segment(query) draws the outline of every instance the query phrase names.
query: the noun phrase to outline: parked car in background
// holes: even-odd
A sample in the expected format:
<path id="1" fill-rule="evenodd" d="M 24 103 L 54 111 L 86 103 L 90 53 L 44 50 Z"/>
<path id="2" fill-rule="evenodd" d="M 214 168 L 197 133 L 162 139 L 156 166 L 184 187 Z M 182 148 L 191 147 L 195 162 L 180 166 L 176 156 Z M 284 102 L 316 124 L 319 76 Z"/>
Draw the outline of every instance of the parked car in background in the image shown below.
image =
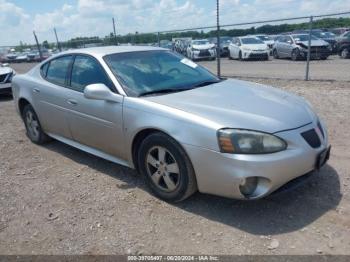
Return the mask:
<path id="1" fill-rule="evenodd" d="M 0 95 L 3 94 L 11 94 L 12 92 L 11 87 L 11 83 L 12 79 L 15 74 L 15 71 L 6 64 L 0 64 Z"/>
<path id="2" fill-rule="evenodd" d="M 275 41 L 274 38 L 268 35 L 264 34 L 257 34 L 255 35 L 249 35 L 247 36 L 252 36 L 257 38 L 262 41 L 269 47 L 270 51 L 270 55 L 272 55 L 273 46 Z"/>
<path id="3" fill-rule="evenodd" d="M 327 130 L 310 105 L 300 97 L 271 87 L 234 79 L 220 79 L 201 66 L 171 51 L 157 47 L 123 46 L 112 46 L 69 51 L 56 56 L 33 68 L 29 73 L 16 76 L 13 81 L 13 94 L 16 108 L 24 123 L 28 137 L 33 143 L 42 144 L 49 141 L 50 137 L 79 149 L 116 163 L 136 169 L 145 179 L 147 185 L 156 196 L 167 201 L 177 202 L 185 199 L 197 191 L 232 198 L 250 200 L 265 197 L 290 181 L 306 181 L 311 171 L 320 169 L 328 160 L 330 153 Z"/>
<path id="4" fill-rule="evenodd" d="M 229 54 L 228 58 L 231 59 L 237 59 L 242 60 L 251 59 L 268 60 L 270 51 L 268 46 L 264 42 L 259 39 L 255 37 L 250 36 L 247 36 L 243 37 L 236 37 L 232 38 L 232 40 L 229 46 Z"/>
<path id="5" fill-rule="evenodd" d="M 172 41 L 166 40 L 161 40 L 160 43 L 160 47 L 165 48 L 171 50 L 173 50 L 173 45 Z M 158 46 L 158 43 L 155 45 Z"/>
<path id="6" fill-rule="evenodd" d="M 187 48 L 190 43 L 192 40 L 192 38 L 185 37 L 183 38 L 173 38 L 172 40 L 174 43 L 174 50 L 180 54 L 184 55 L 185 57 L 187 54 Z"/>
<path id="7" fill-rule="evenodd" d="M 334 33 L 320 29 L 314 29 L 310 31 L 312 35 L 329 43 L 331 50 L 332 53 L 336 53 L 337 52 L 336 48 L 337 48 L 336 42 L 337 43 L 336 39 L 336 35 Z M 309 31 L 307 30 L 297 30 L 299 31 L 294 31 L 293 34 L 309 34 Z"/>
<path id="8" fill-rule="evenodd" d="M 215 44 L 210 43 L 208 39 L 204 39 L 200 40 L 192 40 L 188 46 L 187 49 L 187 57 L 191 59 L 191 60 L 206 59 L 215 60 L 216 58 L 216 48 Z"/>
<path id="9" fill-rule="evenodd" d="M 273 55 L 275 59 L 282 58 L 290 58 L 294 61 L 301 59 L 307 59 L 308 50 L 309 34 L 290 34 L 288 35 L 282 35 L 277 38 L 273 50 Z M 326 41 L 319 39 L 311 34 L 311 46 L 310 55 L 311 59 L 319 59 L 326 60 L 331 53 L 332 48 L 330 46 Z"/>
<path id="10" fill-rule="evenodd" d="M 230 42 L 231 44 L 232 37 L 227 36 L 223 36 L 221 37 L 220 38 L 220 56 L 223 57 L 227 57 L 229 52 L 228 49 Z M 217 47 L 217 37 L 212 37 L 214 38 L 210 38 L 209 41 Z"/>
<path id="11" fill-rule="evenodd" d="M 24 53 L 19 53 L 15 60 L 15 62 L 20 63 L 25 62 L 29 62 L 28 55 L 28 53 L 26 52 L 22 52 Z"/>
<path id="12" fill-rule="evenodd" d="M 345 32 L 349 32 L 350 30 L 350 28 L 344 27 L 340 28 L 333 28 L 329 30 L 330 32 L 334 33 L 334 34 L 339 36 L 340 35 L 344 34 Z"/>
<path id="13" fill-rule="evenodd" d="M 17 62 L 16 61 L 17 57 L 19 54 L 15 52 L 10 52 L 12 53 L 8 53 L 6 56 L 6 62 L 11 63 Z"/>
<path id="14" fill-rule="evenodd" d="M 338 53 L 341 58 L 350 58 L 350 31 L 341 35 L 343 36 L 338 38 L 337 39 L 337 47 Z"/>

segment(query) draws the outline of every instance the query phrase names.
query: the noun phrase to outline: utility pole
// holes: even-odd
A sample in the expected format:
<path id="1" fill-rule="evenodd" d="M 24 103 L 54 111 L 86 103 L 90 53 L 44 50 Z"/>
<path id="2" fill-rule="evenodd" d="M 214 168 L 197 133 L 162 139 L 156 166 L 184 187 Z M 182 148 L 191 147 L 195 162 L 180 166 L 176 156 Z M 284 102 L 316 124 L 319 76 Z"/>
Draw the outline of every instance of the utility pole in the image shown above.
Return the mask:
<path id="1" fill-rule="evenodd" d="M 308 81 L 309 79 L 309 67 L 310 63 L 311 49 L 311 40 L 312 34 L 313 20 L 313 16 L 310 17 L 309 26 L 309 33 L 308 48 L 307 59 L 306 68 L 305 81 Z"/>
<path id="2" fill-rule="evenodd" d="M 220 50 L 220 24 L 219 17 L 220 13 L 219 6 L 219 0 L 217 0 L 217 49 L 216 53 L 217 57 L 217 75 L 220 79 L 221 75 L 221 68 L 220 55 L 221 57 Z"/>
<path id="3" fill-rule="evenodd" d="M 61 46 L 58 39 L 56 28 L 54 28 L 55 37 L 56 37 L 57 47 L 61 53 L 61 50 L 62 52 Z"/>
<path id="4" fill-rule="evenodd" d="M 112 19 L 113 27 L 115 42 L 116 46 L 118 44 L 117 41 L 116 29 L 115 25 L 115 21 L 114 17 Z"/>
<path id="5" fill-rule="evenodd" d="M 40 58 L 41 61 L 43 57 L 42 58 L 42 54 L 39 42 L 38 43 L 38 39 L 34 30 L 33 32 L 35 39 L 37 47 L 39 52 Z"/>

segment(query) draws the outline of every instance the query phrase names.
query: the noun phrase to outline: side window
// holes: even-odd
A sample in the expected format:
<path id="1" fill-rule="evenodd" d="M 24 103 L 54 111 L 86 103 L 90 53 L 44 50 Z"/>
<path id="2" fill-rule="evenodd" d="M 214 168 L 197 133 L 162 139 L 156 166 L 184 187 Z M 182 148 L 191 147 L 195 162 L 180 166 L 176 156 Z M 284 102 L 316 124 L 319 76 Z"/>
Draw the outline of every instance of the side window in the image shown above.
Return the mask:
<path id="1" fill-rule="evenodd" d="M 294 43 L 293 42 L 291 38 L 292 37 L 287 36 L 286 38 L 286 42 L 290 44 Z"/>
<path id="2" fill-rule="evenodd" d="M 72 56 L 63 56 L 65 57 L 60 57 L 56 59 L 50 61 L 47 71 L 46 78 L 47 80 L 61 85 L 65 85 L 66 76 L 68 71 L 69 65 L 72 59 Z"/>
<path id="3" fill-rule="evenodd" d="M 91 84 L 104 83 L 107 87 L 111 88 L 112 84 L 101 65 L 94 59 L 87 56 L 82 56 L 78 55 L 75 59 L 73 64 L 71 80 L 71 88 L 77 91 L 82 92 L 87 85 Z"/>

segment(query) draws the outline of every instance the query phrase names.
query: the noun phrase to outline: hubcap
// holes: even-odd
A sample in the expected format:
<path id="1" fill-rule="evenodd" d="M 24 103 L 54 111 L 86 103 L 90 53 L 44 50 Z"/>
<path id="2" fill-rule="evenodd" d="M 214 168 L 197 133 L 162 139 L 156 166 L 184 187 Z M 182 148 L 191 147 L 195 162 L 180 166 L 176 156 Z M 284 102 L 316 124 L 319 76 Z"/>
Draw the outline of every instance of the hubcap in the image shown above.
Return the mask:
<path id="1" fill-rule="evenodd" d="M 39 125 L 38 121 L 35 116 L 31 111 L 27 111 L 26 116 L 26 120 L 27 128 L 29 133 L 32 138 L 37 139 L 39 138 Z"/>
<path id="2" fill-rule="evenodd" d="M 157 187 L 163 191 L 170 192 L 174 191 L 178 187 L 180 180 L 180 176 L 179 167 L 175 159 L 171 153 L 165 148 L 160 146 L 155 146 L 150 149 L 147 154 L 146 163 L 148 175 L 150 176 L 153 182 Z"/>

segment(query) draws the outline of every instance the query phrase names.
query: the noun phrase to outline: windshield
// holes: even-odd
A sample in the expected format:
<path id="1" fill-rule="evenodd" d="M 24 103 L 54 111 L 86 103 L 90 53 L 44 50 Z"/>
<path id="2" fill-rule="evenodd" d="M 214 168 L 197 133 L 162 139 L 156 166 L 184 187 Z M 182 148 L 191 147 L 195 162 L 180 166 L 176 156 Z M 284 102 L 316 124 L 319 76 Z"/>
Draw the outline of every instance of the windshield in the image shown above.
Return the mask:
<path id="1" fill-rule="evenodd" d="M 192 44 L 195 45 L 206 45 L 211 43 L 207 40 L 195 40 L 197 41 L 193 41 Z"/>
<path id="2" fill-rule="evenodd" d="M 268 36 L 261 35 L 259 36 L 255 36 L 258 38 L 263 41 L 268 41 L 273 39 Z"/>
<path id="3" fill-rule="evenodd" d="M 308 41 L 309 39 L 309 35 L 305 34 L 301 34 L 299 35 L 295 35 L 291 36 L 293 37 L 295 41 L 299 41 L 303 42 L 304 41 Z M 318 38 L 312 35 L 311 36 L 311 40 L 318 40 Z"/>
<path id="4" fill-rule="evenodd" d="M 180 91 L 192 89 L 204 83 L 211 83 L 218 82 L 221 80 L 202 67 L 196 64 L 190 60 L 170 51 L 160 51 L 143 51 L 123 53 L 119 53 L 105 56 L 104 59 L 116 77 L 121 82 L 126 93 L 130 96 L 138 96 L 150 93 L 154 93 L 164 91 Z"/>
<path id="5" fill-rule="evenodd" d="M 313 32 L 313 35 L 319 38 L 335 38 L 335 35 L 333 33 L 329 32 Z"/>
<path id="6" fill-rule="evenodd" d="M 262 41 L 254 37 L 250 38 L 241 38 L 241 42 L 244 44 L 249 44 L 247 45 L 252 44 L 264 44 Z"/>

